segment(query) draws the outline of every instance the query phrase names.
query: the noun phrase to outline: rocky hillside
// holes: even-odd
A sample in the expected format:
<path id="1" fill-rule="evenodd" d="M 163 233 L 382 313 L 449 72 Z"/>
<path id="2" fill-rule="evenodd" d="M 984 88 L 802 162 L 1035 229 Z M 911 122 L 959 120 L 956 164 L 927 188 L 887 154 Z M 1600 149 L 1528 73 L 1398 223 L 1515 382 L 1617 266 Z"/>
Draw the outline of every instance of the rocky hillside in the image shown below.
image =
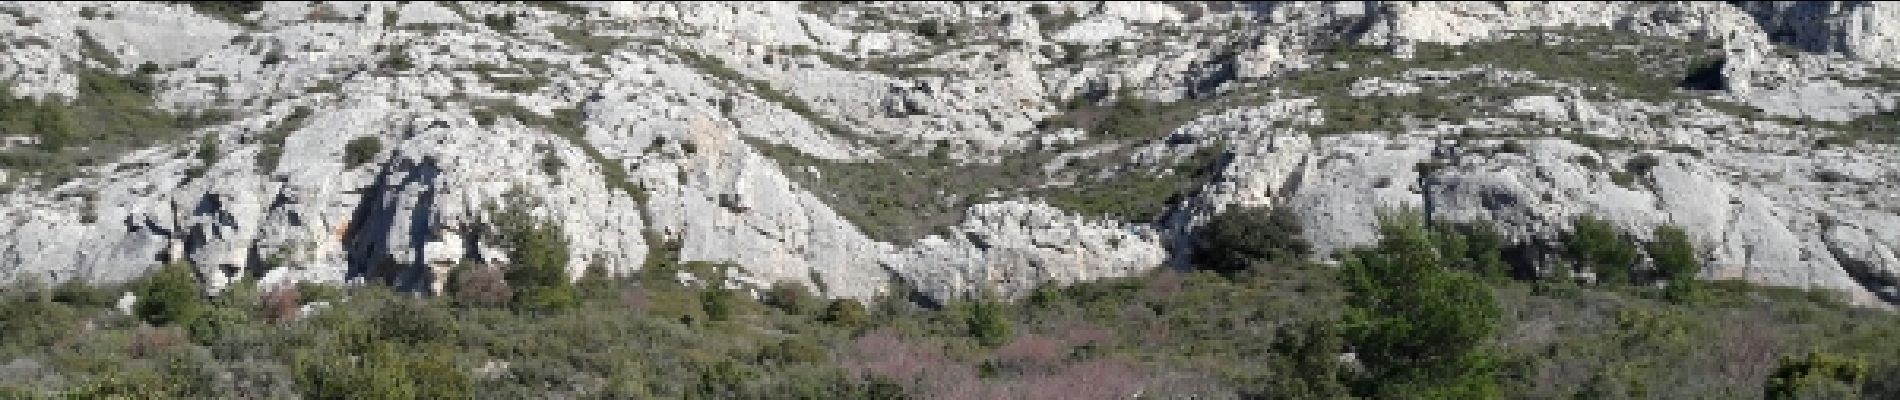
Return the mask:
<path id="1" fill-rule="evenodd" d="M 520 205 L 561 226 L 575 255 L 568 270 L 634 271 L 656 256 L 714 263 L 739 286 L 798 281 L 834 297 L 868 297 L 901 283 L 936 299 L 984 291 L 1020 295 L 1040 284 L 1131 275 L 1185 261 L 1194 229 L 1231 206 L 1272 206 L 1294 210 L 1320 254 L 1372 242 L 1380 213 L 1410 208 L 1436 221 L 1493 221 L 1523 274 L 1553 276 L 1569 267 L 1548 256 L 1581 215 L 1603 218 L 1637 242 L 1664 224 L 1683 227 L 1697 245 L 1708 278 L 1846 291 L 1862 305 L 1894 299 L 1900 247 L 1900 5 L 1881 2 L 1575 3 L 1466 2 L 1214 3 L 535 3 L 412 2 L 8 3 L 0 11 L 0 279 L 127 281 L 170 261 L 189 261 L 213 290 L 234 281 L 384 282 L 412 290 L 430 290 L 453 264 L 507 262 L 489 227 L 497 208 Z"/>

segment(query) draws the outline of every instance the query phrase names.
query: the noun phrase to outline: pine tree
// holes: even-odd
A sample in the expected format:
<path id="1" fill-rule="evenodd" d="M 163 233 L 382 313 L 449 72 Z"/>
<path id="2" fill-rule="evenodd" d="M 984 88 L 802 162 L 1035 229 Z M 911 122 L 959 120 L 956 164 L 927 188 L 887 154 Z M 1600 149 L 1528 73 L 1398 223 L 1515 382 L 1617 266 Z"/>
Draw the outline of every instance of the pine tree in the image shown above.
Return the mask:
<path id="1" fill-rule="evenodd" d="M 529 214 L 521 201 L 511 201 L 511 206 L 494 218 L 503 241 L 508 244 L 508 255 L 512 264 L 504 273 L 505 280 L 514 293 L 515 305 L 530 309 L 553 309 L 570 307 L 579 303 L 579 295 L 566 269 L 571 256 L 565 234 L 559 225 L 538 220 Z M 503 197 L 517 200 L 526 196 L 517 190 Z"/>
<path id="2" fill-rule="evenodd" d="M 1617 229 L 1608 222 L 1591 216 L 1584 216 L 1577 219 L 1567 242 L 1569 253 L 1581 266 L 1596 273 L 1598 282 L 1609 284 L 1630 283 L 1630 270 L 1641 257 L 1634 245 L 1624 239 Z"/>
<path id="3" fill-rule="evenodd" d="M 1649 251 L 1660 278 L 1672 281 L 1685 281 L 1693 278 L 1700 272 L 1701 268 L 1695 249 L 1684 230 L 1673 226 L 1660 226 L 1655 231 L 1656 241 L 1649 246 Z"/>
<path id="4" fill-rule="evenodd" d="M 1378 398 L 1404 394 L 1399 397 L 1448 398 L 1498 398 L 1498 387 L 1491 374 L 1494 366 L 1483 345 L 1498 327 L 1501 312 L 1491 291 L 1476 276 L 1447 268 L 1423 222 L 1414 215 L 1384 218 L 1383 238 L 1376 247 L 1354 251 L 1346 258 L 1342 272 L 1345 285 L 1352 291 L 1345 322 L 1355 349 L 1367 372 L 1360 389 Z"/>

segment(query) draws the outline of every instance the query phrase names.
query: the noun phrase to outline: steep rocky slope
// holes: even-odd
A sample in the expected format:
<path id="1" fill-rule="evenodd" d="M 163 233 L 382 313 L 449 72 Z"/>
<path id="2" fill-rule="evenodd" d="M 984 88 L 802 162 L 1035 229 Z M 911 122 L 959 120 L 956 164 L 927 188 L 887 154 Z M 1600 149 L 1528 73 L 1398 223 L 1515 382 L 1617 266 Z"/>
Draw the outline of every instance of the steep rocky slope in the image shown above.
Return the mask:
<path id="1" fill-rule="evenodd" d="M 1565 268 L 1544 258 L 1577 215 L 1602 216 L 1640 241 L 1663 223 L 1684 226 L 1702 250 L 1708 277 L 1844 290 L 1866 305 L 1892 294 L 1900 264 L 1900 113 L 1900 6 L 1879 2 L 1611 3 L 1424 2 L 1256 3 L 626 3 L 268 2 L 253 6 L 143 3 L 12 3 L 0 7 L 0 78 L 13 100 L 96 108 L 129 104 L 84 100 L 135 92 L 174 120 L 122 130 L 139 140 L 99 139 L 45 155 L 52 122 L 7 124 L 0 216 L 0 279 L 124 281 L 168 260 L 190 260 L 213 288 L 247 276 L 272 284 L 299 280 L 377 282 L 424 290 L 455 262 L 506 262 L 482 232 L 495 208 L 519 203 L 564 226 L 576 256 L 569 270 L 633 271 L 661 246 L 683 260 L 731 263 L 738 283 L 802 282 L 833 296 L 873 296 L 899 281 L 937 298 L 987 291 L 1014 295 L 1042 283 L 1127 275 L 1183 261 L 1192 230 L 1228 206 L 1291 206 L 1321 251 L 1373 241 L 1379 212 L 1410 207 L 1443 221 L 1494 221 L 1533 273 Z"/>

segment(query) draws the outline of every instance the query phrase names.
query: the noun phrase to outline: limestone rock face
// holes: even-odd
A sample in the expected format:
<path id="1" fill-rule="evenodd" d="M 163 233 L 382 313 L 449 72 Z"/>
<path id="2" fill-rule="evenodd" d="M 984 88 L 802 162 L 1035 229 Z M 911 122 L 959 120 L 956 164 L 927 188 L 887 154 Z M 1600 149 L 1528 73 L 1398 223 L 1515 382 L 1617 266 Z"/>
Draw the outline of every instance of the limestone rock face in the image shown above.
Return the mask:
<path id="1" fill-rule="evenodd" d="M 894 266 L 939 265 L 947 268 L 893 268 L 901 278 L 916 285 L 924 294 L 940 299 L 985 293 L 1012 297 L 1025 294 L 1044 283 L 1070 283 L 1085 280 L 1135 275 L 1164 263 L 1166 250 L 1160 242 L 1160 235 L 1152 227 L 1079 217 L 1041 203 L 1002 202 L 982 204 L 972 207 L 966 220 L 949 235 L 929 237 L 889 258 L 887 263 Z"/>
<path id="2" fill-rule="evenodd" d="M 871 297 L 902 286 L 939 300 L 984 294 L 1019 296 L 1040 286 L 1130 275 L 1189 263 L 1195 230 L 1231 207 L 1268 206 L 1294 209 L 1324 262 L 1332 252 L 1372 243 L 1382 214 L 1411 209 L 1439 222 L 1491 222 L 1512 244 L 1518 267 L 1541 273 L 1565 267 L 1551 260 L 1577 216 L 1597 215 L 1642 242 L 1663 224 L 1683 227 L 1698 246 L 1707 278 L 1843 290 L 1865 305 L 1896 300 L 1900 263 L 1900 157 L 1891 139 L 1900 119 L 1900 7 L 1881 2 L 1609 3 L 1450 2 L 1188 3 L 679 3 L 271 2 L 238 14 L 210 14 L 186 5 L 117 2 L 0 4 L 0 81 L 15 98 L 60 102 L 90 92 L 87 76 L 137 78 L 157 110 L 212 121 L 92 160 L 65 179 L 20 162 L 0 167 L 0 279 L 128 281 L 167 261 L 191 263 L 214 292 L 238 280 L 374 283 L 433 293 L 455 265 L 510 263 L 491 230 L 497 210 L 515 206 L 561 227 L 572 250 L 569 272 L 631 273 L 657 257 L 730 264 L 738 283 L 798 282 L 834 297 Z M 1565 44 L 1513 56 L 1542 62 L 1447 63 L 1444 53 L 1510 51 L 1491 46 L 1529 32 L 1634 39 L 1638 59 L 1602 61 L 1627 49 Z M 34 153 L 39 127 L 0 127 L 4 155 Z M 919 224 L 922 237 L 887 237 L 870 224 Z M 1634 71 L 1577 71 L 1570 63 Z M 1103 204 L 1156 211 L 1135 216 Z"/>

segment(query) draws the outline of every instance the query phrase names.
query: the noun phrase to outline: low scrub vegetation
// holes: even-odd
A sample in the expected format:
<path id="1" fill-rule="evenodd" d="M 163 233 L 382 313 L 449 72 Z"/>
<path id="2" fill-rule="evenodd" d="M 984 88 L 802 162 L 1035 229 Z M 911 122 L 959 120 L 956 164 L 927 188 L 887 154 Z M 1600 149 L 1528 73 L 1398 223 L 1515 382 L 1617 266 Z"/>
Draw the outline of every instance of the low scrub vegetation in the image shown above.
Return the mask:
<path id="1" fill-rule="evenodd" d="M 1692 97 L 1681 89 L 1706 89 L 1724 84 L 1718 73 L 1723 54 L 1709 42 L 1652 37 L 1589 27 L 1508 32 L 1502 39 L 1457 46 L 1420 44 L 1409 58 L 1399 58 L 1384 49 L 1344 44 L 1325 50 L 1319 68 L 1299 72 L 1277 85 L 1314 97 L 1327 115 L 1326 121 L 1310 129 L 1317 134 L 1404 130 L 1409 128 L 1464 124 L 1479 118 L 1526 119 L 1507 110 L 1508 101 L 1524 96 L 1554 92 L 1546 83 L 1517 83 L 1489 82 L 1460 72 L 1476 67 L 1533 73 L 1538 80 L 1580 88 L 1591 100 L 1628 99 L 1651 101 L 1677 100 Z M 1418 83 L 1422 90 L 1416 93 L 1387 95 L 1344 96 L 1344 89 L 1367 77 Z M 1423 79 L 1403 79 L 1400 75 L 1407 71 L 1435 71 L 1446 76 Z M 1711 66 L 1715 66 L 1716 76 L 1708 76 Z"/>
<path id="2" fill-rule="evenodd" d="M 891 242 L 907 242 L 941 232 L 963 220 L 967 207 L 985 202 L 1025 198 L 1045 201 L 1056 207 L 1087 216 L 1146 222 L 1159 220 L 1177 201 L 1191 194 L 1215 173 L 1224 150 L 1216 145 L 1204 146 L 1193 152 L 1158 165 L 1098 165 L 1112 162 L 1082 161 L 1063 170 L 1079 176 L 1070 185 L 1048 185 L 1055 177 L 1043 168 L 1058 154 L 1053 151 L 1035 151 L 1012 155 L 994 163 L 963 162 L 949 158 L 943 150 L 924 156 L 894 155 L 878 161 L 854 162 L 822 160 L 802 155 L 797 150 L 760 142 L 751 143 L 784 166 L 788 176 L 811 190 L 873 238 Z M 1127 154 L 1119 151 L 1099 158 L 1119 159 Z"/>
<path id="3" fill-rule="evenodd" d="M 923 143 L 919 156 L 900 145 L 885 146 L 884 159 L 861 162 L 844 162 L 815 159 L 790 148 L 755 141 L 751 144 L 784 166 L 788 176 L 812 190 L 876 240 L 907 242 L 941 232 L 961 221 L 968 207 L 982 202 L 1025 198 L 1045 201 L 1058 208 L 1088 216 L 1140 222 L 1157 221 L 1173 206 L 1213 177 L 1226 151 L 1221 143 L 1169 142 L 1173 129 L 1202 114 L 1213 101 L 1153 102 L 1136 99 L 1126 92 L 1117 100 L 1102 106 L 1080 101 L 1071 110 L 1043 121 L 1045 131 L 1072 128 L 1086 131 L 1089 138 L 1079 143 L 1032 148 L 1009 154 L 994 162 L 972 162 L 955 159 L 949 142 Z M 1137 148 L 1158 143 L 1181 147 L 1176 156 L 1151 165 L 1138 165 L 1127 161 Z M 1051 171 L 1048 167 L 1065 152 L 1103 144 L 1107 150 L 1089 157 L 1071 158 Z"/>
<path id="4" fill-rule="evenodd" d="M 1284 255 L 1300 253 L 1273 211 L 1241 210 L 1235 237 L 1211 248 L 1244 255 L 1219 271 L 1175 271 L 1040 289 L 1020 301 L 961 300 L 924 308 L 901 295 L 866 300 L 825 300 L 790 282 L 752 293 L 679 284 L 670 275 L 684 270 L 714 278 L 718 267 L 673 261 L 663 244 L 642 273 L 616 277 L 591 273 L 575 281 L 545 266 L 566 263 L 561 236 L 531 218 L 497 217 L 520 262 L 506 266 L 464 266 L 446 296 L 421 297 L 374 286 L 342 289 L 310 284 L 261 290 L 242 282 L 213 297 L 204 297 L 188 265 L 167 266 L 145 280 L 117 286 L 15 284 L 0 299 L 1 396 L 14 397 L 279 397 L 366 398 L 559 397 L 654 398 L 1123 398 L 1131 396 L 1223 398 L 1497 398 L 1501 397 L 1724 398 L 1881 398 L 1897 394 L 1890 382 L 1900 377 L 1899 316 L 1850 308 L 1800 291 L 1715 282 L 1694 299 L 1676 299 L 1652 287 L 1628 285 L 1581 286 L 1565 281 L 1516 281 L 1486 274 L 1480 234 L 1481 228 L 1446 228 L 1406 216 L 1388 217 L 1383 241 L 1342 253 L 1342 267 L 1314 266 Z M 126 315 L 111 307 L 121 291 L 137 292 L 142 300 Z"/>
<path id="5" fill-rule="evenodd" d="M 173 114 L 153 107 L 154 82 L 145 75 L 120 76 L 97 71 L 84 71 L 79 74 L 78 95 L 71 98 L 52 96 L 37 99 L 21 97 L 0 85 L 0 137 L 30 138 L 34 145 L 0 149 L 0 168 L 38 174 L 48 183 L 55 184 L 77 176 L 79 167 L 101 165 L 127 151 L 180 140 L 193 129 L 221 121 L 224 117 L 215 113 Z"/>

